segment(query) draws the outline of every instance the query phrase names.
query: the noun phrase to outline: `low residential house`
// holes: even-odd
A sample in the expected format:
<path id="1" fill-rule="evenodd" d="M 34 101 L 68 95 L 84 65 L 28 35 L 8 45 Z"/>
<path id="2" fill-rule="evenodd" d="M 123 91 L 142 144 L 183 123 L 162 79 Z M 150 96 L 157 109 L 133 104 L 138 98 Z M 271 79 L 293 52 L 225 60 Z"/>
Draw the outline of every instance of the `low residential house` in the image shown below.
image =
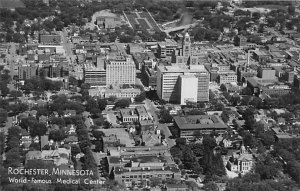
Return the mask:
<path id="1" fill-rule="evenodd" d="M 285 119 L 281 117 L 280 116 L 277 120 L 277 124 L 280 125 L 285 125 L 286 123 Z"/>
<path id="2" fill-rule="evenodd" d="M 261 126 L 259 127 L 263 127 L 264 132 L 265 131 L 270 130 L 268 129 L 272 126 L 272 122 L 273 120 L 266 118 L 262 118 L 264 119 L 259 119 L 261 120 L 257 121 Z"/>
<path id="3" fill-rule="evenodd" d="M 48 117 L 43 115 L 42 114 L 39 118 L 39 122 L 41 123 L 45 123 L 48 124 Z"/>
<path id="4" fill-rule="evenodd" d="M 58 125 L 54 124 L 52 124 L 48 129 L 47 133 L 45 134 L 50 134 L 51 131 L 56 131 L 60 129 L 60 127 Z"/>
<path id="5" fill-rule="evenodd" d="M 59 117 L 59 116 L 58 112 L 54 111 L 53 114 L 54 117 Z"/>
<path id="6" fill-rule="evenodd" d="M 220 135 L 216 137 L 214 137 L 214 138 L 217 144 L 217 145 L 221 145 L 220 144 L 224 138 L 222 137 L 224 136 Z"/>
<path id="7" fill-rule="evenodd" d="M 76 128 L 72 123 L 70 126 L 69 124 L 66 128 L 66 134 L 70 135 L 75 134 L 76 134 Z"/>
<path id="8" fill-rule="evenodd" d="M 57 166 L 59 166 L 63 164 L 69 164 L 71 161 L 71 149 L 62 148 L 58 148 L 54 150 L 32 151 L 30 151 L 26 154 L 25 165 L 29 160 L 33 160 L 40 159 L 44 161 L 48 161 L 51 162 Z"/>
<path id="9" fill-rule="evenodd" d="M 33 139 L 34 144 L 35 143 L 39 143 L 40 141 L 38 136 L 35 136 Z"/>
<path id="10" fill-rule="evenodd" d="M 240 148 L 240 147 L 242 144 L 243 138 L 240 136 L 228 136 L 226 137 L 221 141 L 219 145 L 224 147 L 227 148 Z"/>
<path id="11" fill-rule="evenodd" d="M 251 171 L 252 168 L 254 164 L 254 160 L 253 155 L 248 153 L 244 145 L 242 145 L 240 151 L 236 153 L 233 153 L 233 154 L 228 161 L 226 166 L 228 170 L 239 173 L 244 174 Z"/>
<path id="12" fill-rule="evenodd" d="M 63 113 L 64 117 L 69 117 L 76 116 L 76 111 L 74 110 L 65 110 Z"/>
<path id="13" fill-rule="evenodd" d="M 23 146 L 24 148 L 24 150 L 29 150 L 29 146 L 31 145 L 32 141 L 32 139 L 29 133 L 29 131 L 28 133 L 25 129 L 21 129 L 21 133 L 20 146 Z"/>

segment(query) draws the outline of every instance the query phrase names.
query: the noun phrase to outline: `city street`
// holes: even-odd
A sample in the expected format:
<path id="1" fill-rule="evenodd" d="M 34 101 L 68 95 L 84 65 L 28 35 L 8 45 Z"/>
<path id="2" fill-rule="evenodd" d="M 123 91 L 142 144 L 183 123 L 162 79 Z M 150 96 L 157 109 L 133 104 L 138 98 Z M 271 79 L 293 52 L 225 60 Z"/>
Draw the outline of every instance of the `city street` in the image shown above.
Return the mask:
<path id="1" fill-rule="evenodd" d="M 172 135 L 169 129 L 170 124 L 163 124 L 159 123 L 159 119 L 156 113 L 160 110 L 156 108 L 153 102 L 150 101 L 152 100 L 146 99 L 145 102 L 145 106 L 147 110 L 148 111 L 149 111 L 151 115 L 152 115 L 154 120 L 154 124 L 158 126 L 158 129 L 162 130 L 164 132 L 169 149 L 175 145 L 175 140 L 173 139 L 168 138 L 172 136 Z"/>
<path id="2" fill-rule="evenodd" d="M 15 43 L 11 43 L 8 45 L 10 45 L 8 57 L 7 62 L 7 66 L 10 71 L 10 75 L 12 76 L 17 75 L 17 70 L 15 70 L 15 67 L 18 61 L 18 55 L 16 54 L 17 48 Z"/>
<path id="3" fill-rule="evenodd" d="M 75 62 L 76 56 L 74 55 L 73 54 L 72 50 L 73 46 L 72 48 L 72 43 L 68 42 L 68 33 L 66 29 L 64 28 L 62 32 L 61 30 L 62 44 L 62 45 L 65 51 L 65 55 L 68 61 L 71 61 L 70 64 L 74 64 Z"/>

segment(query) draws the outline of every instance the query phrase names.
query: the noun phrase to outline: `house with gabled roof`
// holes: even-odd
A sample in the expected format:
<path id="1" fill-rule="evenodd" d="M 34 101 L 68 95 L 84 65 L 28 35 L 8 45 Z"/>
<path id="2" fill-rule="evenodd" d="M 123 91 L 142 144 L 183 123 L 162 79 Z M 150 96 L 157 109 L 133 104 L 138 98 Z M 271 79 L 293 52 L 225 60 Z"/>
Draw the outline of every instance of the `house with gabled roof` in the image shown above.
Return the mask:
<path id="1" fill-rule="evenodd" d="M 250 171 L 254 165 L 254 158 L 252 154 L 248 153 L 244 145 L 242 145 L 240 151 L 233 153 L 228 162 L 226 166 L 228 170 L 243 174 L 244 174 Z"/>

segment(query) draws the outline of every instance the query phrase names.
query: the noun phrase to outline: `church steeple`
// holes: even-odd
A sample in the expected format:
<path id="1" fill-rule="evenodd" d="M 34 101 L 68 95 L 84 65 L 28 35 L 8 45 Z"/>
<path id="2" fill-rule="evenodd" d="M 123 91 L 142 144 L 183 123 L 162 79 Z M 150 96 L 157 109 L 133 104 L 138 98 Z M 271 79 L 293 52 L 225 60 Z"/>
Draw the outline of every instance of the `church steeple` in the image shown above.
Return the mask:
<path id="1" fill-rule="evenodd" d="M 242 154 L 246 153 L 246 149 L 244 145 L 244 143 L 242 143 L 242 145 L 240 149 L 240 154 Z"/>
<path id="2" fill-rule="evenodd" d="M 184 47 L 182 47 L 183 51 L 183 56 L 187 57 L 191 56 L 191 43 L 190 34 L 189 36 L 188 32 L 186 32 L 184 37 L 183 40 L 182 46 Z"/>

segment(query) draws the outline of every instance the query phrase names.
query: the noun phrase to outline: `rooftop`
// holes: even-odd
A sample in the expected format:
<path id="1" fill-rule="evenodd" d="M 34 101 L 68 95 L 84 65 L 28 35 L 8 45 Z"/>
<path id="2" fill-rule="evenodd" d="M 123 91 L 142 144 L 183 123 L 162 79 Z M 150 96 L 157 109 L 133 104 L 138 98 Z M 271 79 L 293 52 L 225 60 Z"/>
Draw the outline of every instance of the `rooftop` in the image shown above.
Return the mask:
<path id="1" fill-rule="evenodd" d="M 211 128 L 211 129 L 215 128 L 219 128 L 226 129 L 227 127 L 224 123 L 219 116 L 215 115 L 190 115 L 188 116 L 175 116 L 174 119 L 175 122 L 180 129 L 194 129 Z"/>

